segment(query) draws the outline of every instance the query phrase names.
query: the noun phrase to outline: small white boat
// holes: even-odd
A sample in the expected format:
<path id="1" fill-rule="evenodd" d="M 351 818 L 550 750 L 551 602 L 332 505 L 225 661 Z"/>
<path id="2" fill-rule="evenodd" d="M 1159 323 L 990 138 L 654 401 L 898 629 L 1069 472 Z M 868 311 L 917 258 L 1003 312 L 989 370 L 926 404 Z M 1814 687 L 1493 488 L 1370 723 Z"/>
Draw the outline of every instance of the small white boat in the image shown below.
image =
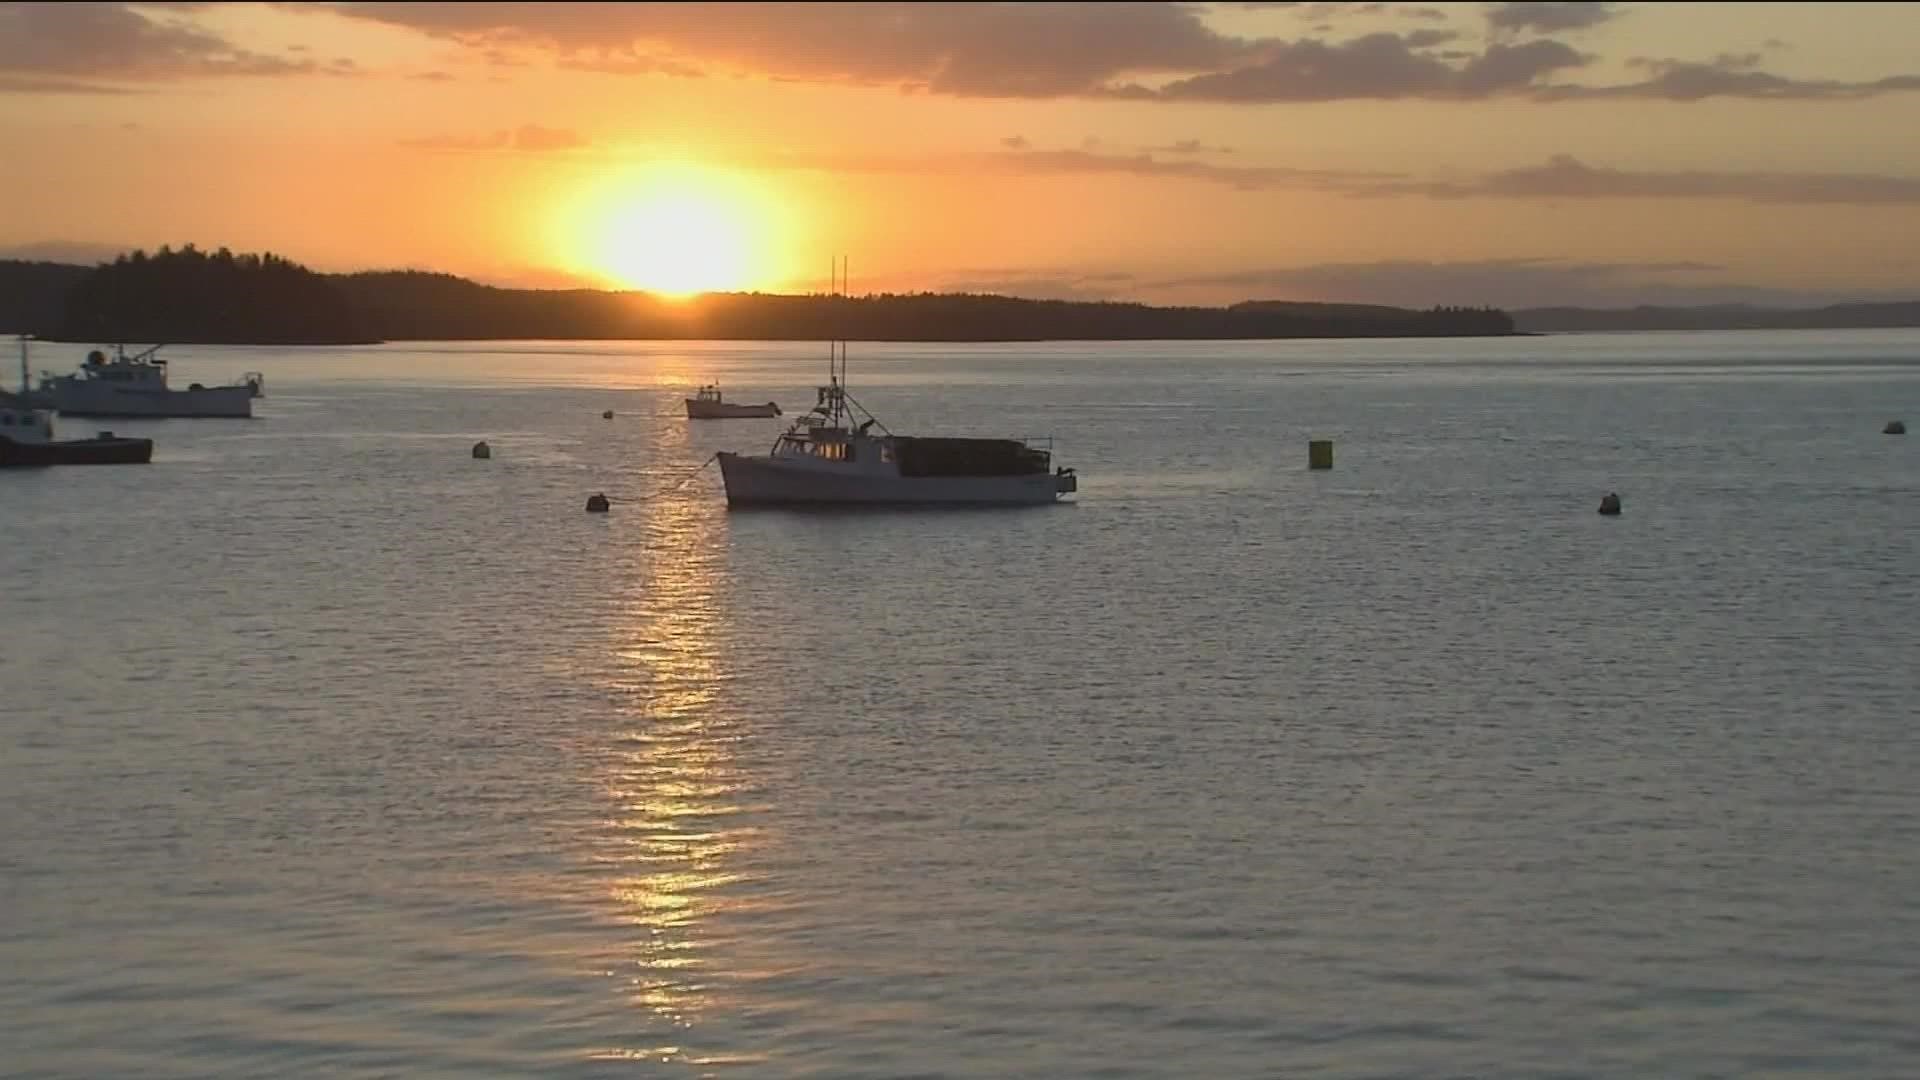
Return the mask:
<path id="1" fill-rule="evenodd" d="M 752 457 L 723 451 L 717 455 L 729 505 L 1046 505 L 1078 489 L 1074 469 L 1052 467 L 1052 440 L 899 436 L 890 432 L 845 392 L 843 345 L 837 372 L 830 363 L 830 384 L 817 390 L 817 405 L 780 435 L 768 455 Z"/>
<path id="2" fill-rule="evenodd" d="M 774 401 L 761 404 L 741 404 L 725 402 L 717 384 L 710 384 L 699 388 L 694 398 L 684 399 L 688 418 L 693 419 L 760 418 L 776 417 L 782 415 L 779 407 Z"/>
<path id="3" fill-rule="evenodd" d="M 35 397 L 36 403 L 69 416 L 164 418 L 251 418 L 253 400 L 264 395 L 264 377 L 256 372 L 246 374 L 239 383 L 209 388 L 195 382 L 183 391 L 169 387 L 167 361 L 156 356 L 159 345 L 130 356 L 118 345 L 111 357 L 98 349 L 91 351 L 77 374 L 61 376 L 44 375 Z"/>

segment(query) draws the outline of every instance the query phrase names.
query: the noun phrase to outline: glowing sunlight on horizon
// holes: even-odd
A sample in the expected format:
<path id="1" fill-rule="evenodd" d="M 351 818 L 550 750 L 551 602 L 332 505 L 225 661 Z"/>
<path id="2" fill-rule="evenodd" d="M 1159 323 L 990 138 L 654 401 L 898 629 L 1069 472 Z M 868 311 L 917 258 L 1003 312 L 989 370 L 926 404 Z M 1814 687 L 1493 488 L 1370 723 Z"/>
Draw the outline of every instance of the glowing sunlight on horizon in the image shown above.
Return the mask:
<path id="1" fill-rule="evenodd" d="M 613 286 L 683 299 L 701 293 L 765 289 L 775 283 L 786 224 L 772 200 L 758 184 L 732 172 L 687 163 L 656 163 L 606 176 L 565 204 L 555 239 L 556 257 L 575 272 L 603 280 Z"/>

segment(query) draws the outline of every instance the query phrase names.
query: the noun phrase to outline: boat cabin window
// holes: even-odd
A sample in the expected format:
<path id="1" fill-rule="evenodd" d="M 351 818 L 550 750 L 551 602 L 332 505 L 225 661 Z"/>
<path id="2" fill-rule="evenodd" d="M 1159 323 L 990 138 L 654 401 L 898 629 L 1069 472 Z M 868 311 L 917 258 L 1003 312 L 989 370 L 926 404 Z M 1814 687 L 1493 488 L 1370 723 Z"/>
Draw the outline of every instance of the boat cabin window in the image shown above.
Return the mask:
<path id="1" fill-rule="evenodd" d="M 893 463 L 895 459 L 892 445 L 888 443 L 882 443 L 880 447 L 880 453 L 879 458 L 882 463 Z"/>

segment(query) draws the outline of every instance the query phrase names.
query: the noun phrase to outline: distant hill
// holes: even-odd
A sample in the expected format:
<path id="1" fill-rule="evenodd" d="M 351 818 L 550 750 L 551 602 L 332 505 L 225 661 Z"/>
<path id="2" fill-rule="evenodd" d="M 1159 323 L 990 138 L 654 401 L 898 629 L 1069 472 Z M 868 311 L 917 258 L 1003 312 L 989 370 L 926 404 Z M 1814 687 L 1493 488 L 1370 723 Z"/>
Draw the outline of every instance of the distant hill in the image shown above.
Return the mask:
<path id="1" fill-rule="evenodd" d="M 1439 308 L 1417 310 L 1375 306 L 1262 301 L 1223 307 L 1158 307 L 1135 303 L 1038 300 L 979 294 L 892 294 L 857 297 L 725 293 L 678 302 L 639 292 L 503 289 L 445 274 L 409 271 L 320 274 L 278 257 L 202 252 L 189 248 L 133 253 L 92 269 L 58 264 L 0 262 L 0 284 L 11 283 L 10 306 L 0 309 L 0 330 L 72 341 L 261 344 L 340 344 L 379 340 L 636 339 L 976 341 L 1319 338 L 1511 335 L 1512 319 L 1495 309 Z"/>
<path id="2" fill-rule="evenodd" d="M 1688 307 L 1662 307 L 1644 306 L 1627 309 L 1594 309 L 1571 307 L 1523 309 L 1514 313 L 1515 327 L 1524 332 L 1553 332 L 1659 330 L 1813 329 L 1920 327 L 1920 301 L 1842 304 L 1802 309 L 1777 309 L 1735 305 Z"/>

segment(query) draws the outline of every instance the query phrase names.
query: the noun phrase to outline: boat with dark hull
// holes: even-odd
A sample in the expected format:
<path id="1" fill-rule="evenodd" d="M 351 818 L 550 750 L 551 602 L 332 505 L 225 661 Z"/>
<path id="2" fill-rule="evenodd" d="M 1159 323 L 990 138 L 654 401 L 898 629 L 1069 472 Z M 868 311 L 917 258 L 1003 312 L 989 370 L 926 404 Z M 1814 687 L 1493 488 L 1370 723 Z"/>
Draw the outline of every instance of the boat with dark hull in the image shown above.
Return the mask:
<path id="1" fill-rule="evenodd" d="M 20 467 L 68 465 L 148 464 L 152 458 L 153 444 L 151 439 L 118 437 L 109 432 L 101 432 L 91 439 L 61 440 L 54 439 L 52 414 L 49 410 L 16 408 L 0 404 L 0 467 Z"/>
<path id="2" fill-rule="evenodd" d="M 818 388 L 816 406 L 781 434 L 767 455 L 751 456 L 725 452 L 717 454 L 729 506 L 782 505 L 960 505 L 997 506 L 1050 504 L 1078 489 L 1074 469 L 1052 467 L 1052 439 L 1030 439 L 896 436 L 847 393 L 845 382 L 845 344 L 841 342 L 830 359 L 829 384 Z"/>

